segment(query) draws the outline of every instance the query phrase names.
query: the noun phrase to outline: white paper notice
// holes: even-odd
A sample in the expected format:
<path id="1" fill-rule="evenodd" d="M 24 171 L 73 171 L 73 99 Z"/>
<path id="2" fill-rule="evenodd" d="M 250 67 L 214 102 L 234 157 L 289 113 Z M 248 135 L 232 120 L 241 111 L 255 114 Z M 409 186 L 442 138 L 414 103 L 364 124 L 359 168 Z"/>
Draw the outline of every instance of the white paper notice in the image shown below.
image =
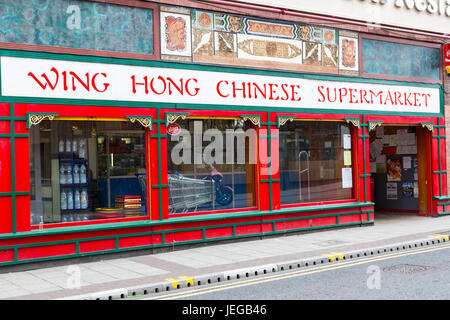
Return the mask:
<path id="1" fill-rule="evenodd" d="M 352 188 L 352 168 L 342 168 L 342 188 Z"/>
<path id="2" fill-rule="evenodd" d="M 397 195 L 397 183 L 393 182 L 394 183 L 390 182 L 389 181 L 386 185 L 386 189 L 387 193 L 386 199 L 392 200 L 396 200 L 398 198 Z"/>
<path id="3" fill-rule="evenodd" d="M 403 169 L 411 169 L 411 162 L 412 158 L 410 157 L 403 157 Z"/>
<path id="4" fill-rule="evenodd" d="M 351 135 L 349 134 L 344 134 L 343 137 L 343 145 L 344 149 L 351 149 Z"/>

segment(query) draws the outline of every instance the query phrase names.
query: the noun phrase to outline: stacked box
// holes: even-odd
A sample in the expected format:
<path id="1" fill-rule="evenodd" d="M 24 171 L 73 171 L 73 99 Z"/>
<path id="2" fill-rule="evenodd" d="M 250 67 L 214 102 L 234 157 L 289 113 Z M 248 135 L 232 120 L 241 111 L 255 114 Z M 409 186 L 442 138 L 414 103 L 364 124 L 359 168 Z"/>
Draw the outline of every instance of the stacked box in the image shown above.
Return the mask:
<path id="1" fill-rule="evenodd" d="M 123 209 L 123 212 L 126 217 L 140 216 L 141 212 L 141 196 L 127 195 L 122 195 L 120 196 L 116 196 L 115 199 L 115 207 Z"/>
<path id="2" fill-rule="evenodd" d="M 122 209 L 120 208 L 97 208 L 95 214 L 97 219 L 107 219 L 123 217 L 124 215 L 124 213 Z"/>

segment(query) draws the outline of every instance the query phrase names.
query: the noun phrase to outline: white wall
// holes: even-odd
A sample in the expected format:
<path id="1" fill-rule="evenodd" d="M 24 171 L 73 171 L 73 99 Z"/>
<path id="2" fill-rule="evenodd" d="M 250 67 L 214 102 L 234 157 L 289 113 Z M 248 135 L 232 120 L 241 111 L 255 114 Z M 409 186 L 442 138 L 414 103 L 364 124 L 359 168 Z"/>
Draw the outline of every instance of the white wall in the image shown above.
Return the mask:
<path id="1" fill-rule="evenodd" d="M 280 8 L 320 14 L 368 22 L 409 28 L 446 34 L 450 34 L 450 0 L 239 0 L 242 2 L 270 6 Z"/>

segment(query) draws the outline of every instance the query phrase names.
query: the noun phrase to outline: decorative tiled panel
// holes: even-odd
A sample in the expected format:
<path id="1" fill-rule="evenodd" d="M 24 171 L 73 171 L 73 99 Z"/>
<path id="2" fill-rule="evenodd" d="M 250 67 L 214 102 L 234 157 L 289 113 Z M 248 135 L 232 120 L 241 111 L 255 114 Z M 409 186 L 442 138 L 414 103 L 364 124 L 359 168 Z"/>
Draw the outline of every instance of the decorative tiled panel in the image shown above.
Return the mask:
<path id="1" fill-rule="evenodd" d="M 369 75 L 386 75 L 396 77 L 404 77 L 416 79 L 440 80 L 440 50 L 436 48 L 389 42 L 363 38 L 362 41 L 362 56 L 363 60 L 362 73 Z"/>
<path id="2" fill-rule="evenodd" d="M 88 1 L 72 0 L 0 0 L 0 42 L 40 45 L 71 48 L 86 49 L 143 54 L 153 54 L 153 10 Z"/>
<path id="3" fill-rule="evenodd" d="M 356 41 L 354 48 L 356 52 L 353 57 L 356 64 L 352 68 L 340 64 L 340 50 L 339 31 L 333 28 L 304 25 L 293 23 L 271 21 L 221 13 L 187 9 L 178 7 L 160 6 L 161 26 L 161 59 L 170 60 L 252 67 L 338 74 L 340 65 L 344 69 L 346 74 L 354 75 L 358 74 L 357 51 L 357 34 L 352 34 Z M 186 43 L 183 50 L 179 48 L 170 49 L 169 42 L 176 37 L 180 43 Z M 174 25 L 176 20 L 179 28 L 171 27 L 168 22 L 169 17 Z M 190 24 L 186 21 L 190 16 Z"/>
<path id="4" fill-rule="evenodd" d="M 359 52 L 358 35 L 359 34 L 345 31 L 340 31 L 339 40 L 339 69 L 341 74 L 355 75 L 359 75 Z"/>

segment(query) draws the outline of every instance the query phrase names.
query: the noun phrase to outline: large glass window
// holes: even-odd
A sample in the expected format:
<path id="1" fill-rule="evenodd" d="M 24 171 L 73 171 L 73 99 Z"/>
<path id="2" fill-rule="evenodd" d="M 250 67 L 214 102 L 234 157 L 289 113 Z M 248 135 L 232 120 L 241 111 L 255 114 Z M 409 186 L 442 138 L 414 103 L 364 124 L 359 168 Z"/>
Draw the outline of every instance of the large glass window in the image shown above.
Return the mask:
<path id="1" fill-rule="evenodd" d="M 168 126 L 168 165 L 169 199 L 169 214 L 254 207 L 256 206 L 255 193 L 256 134 L 255 130 L 242 120 L 219 120 L 215 119 L 197 120 L 182 120 Z"/>
<path id="2" fill-rule="evenodd" d="M 281 204 L 288 204 L 351 199 L 353 195 L 352 170 L 351 132 L 347 124 L 336 122 L 295 121 L 288 123 L 280 128 L 280 182 Z"/>
<path id="3" fill-rule="evenodd" d="M 138 175 L 146 173 L 145 156 L 145 131 L 141 126 L 125 121 L 68 121 L 55 120 L 42 122 L 30 128 L 30 171 L 32 192 L 31 193 L 31 224 L 81 221 L 110 218 L 131 217 L 146 215 L 145 191 L 139 186 Z"/>

